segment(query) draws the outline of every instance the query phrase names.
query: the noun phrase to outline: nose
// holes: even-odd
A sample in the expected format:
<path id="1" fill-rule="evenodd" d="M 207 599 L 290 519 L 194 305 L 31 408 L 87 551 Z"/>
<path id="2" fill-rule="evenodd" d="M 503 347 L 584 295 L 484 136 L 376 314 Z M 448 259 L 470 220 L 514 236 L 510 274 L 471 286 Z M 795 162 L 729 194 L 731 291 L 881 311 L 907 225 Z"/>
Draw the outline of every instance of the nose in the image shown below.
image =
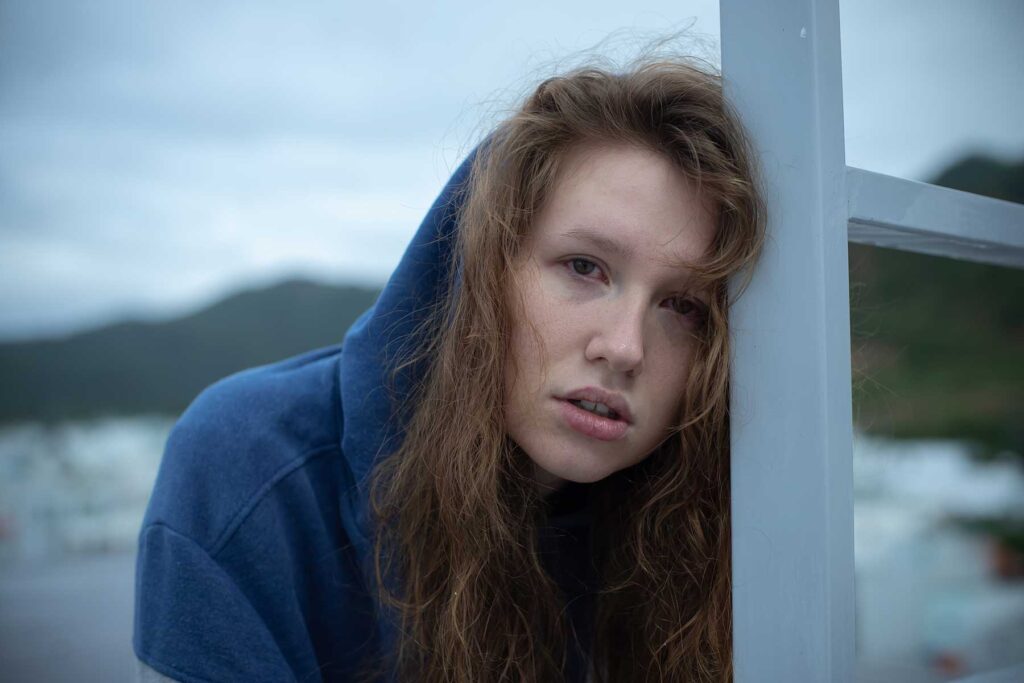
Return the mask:
<path id="1" fill-rule="evenodd" d="M 644 340 L 645 306 L 638 302 L 630 302 L 623 299 L 619 306 L 610 306 L 604 315 L 596 318 L 596 328 L 590 337 L 584 354 L 588 361 L 605 361 L 613 371 L 635 376 L 642 370 L 644 354 Z"/>

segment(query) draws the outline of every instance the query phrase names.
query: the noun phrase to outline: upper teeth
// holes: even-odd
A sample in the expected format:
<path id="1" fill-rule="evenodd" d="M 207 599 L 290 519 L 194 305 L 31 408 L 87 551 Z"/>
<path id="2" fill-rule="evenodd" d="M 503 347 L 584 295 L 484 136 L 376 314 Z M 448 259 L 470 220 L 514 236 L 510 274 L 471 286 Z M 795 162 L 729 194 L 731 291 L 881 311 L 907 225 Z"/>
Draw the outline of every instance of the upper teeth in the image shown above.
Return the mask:
<path id="1" fill-rule="evenodd" d="M 608 418 L 613 412 L 609 407 L 602 403 L 594 403 L 584 400 L 576 400 L 576 403 L 581 407 L 587 410 Z"/>

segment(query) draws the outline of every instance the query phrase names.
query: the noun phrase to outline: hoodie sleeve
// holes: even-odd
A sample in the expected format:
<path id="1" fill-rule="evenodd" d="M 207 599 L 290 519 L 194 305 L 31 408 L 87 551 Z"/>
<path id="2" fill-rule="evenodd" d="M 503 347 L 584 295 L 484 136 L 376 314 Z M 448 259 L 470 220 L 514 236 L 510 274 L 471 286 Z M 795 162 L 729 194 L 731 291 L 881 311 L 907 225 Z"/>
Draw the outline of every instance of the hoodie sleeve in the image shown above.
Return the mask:
<path id="1" fill-rule="evenodd" d="M 137 595 L 146 594 L 146 600 L 137 600 L 135 651 L 140 660 L 156 671 L 182 683 L 217 681 L 287 681 L 296 679 L 266 624 L 233 577 L 201 547 L 191 539 L 163 525 L 152 525 L 143 531 L 137 563 Z"/>

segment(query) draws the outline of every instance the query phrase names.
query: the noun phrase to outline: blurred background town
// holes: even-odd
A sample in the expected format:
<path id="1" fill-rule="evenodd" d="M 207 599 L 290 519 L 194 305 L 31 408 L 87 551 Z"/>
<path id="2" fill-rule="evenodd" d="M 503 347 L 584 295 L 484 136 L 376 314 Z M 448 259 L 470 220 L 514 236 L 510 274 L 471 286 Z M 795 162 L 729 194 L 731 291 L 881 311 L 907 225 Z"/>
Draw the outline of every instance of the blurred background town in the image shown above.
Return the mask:
<path id="1" fill-rule="evenodd" d="M 493 8 L 469 2 L 375 4 L 235 2 L 208 4 L 0 0 L 0 680 L 130 680 L 134 547 L 168 432 L 177 417 L 202 388 L 232 372 L 340 341 L 348 325 L 371 304 L 434 196 L 465 152 L 538 79 L 573 63 L 588 48 L 619 58 L 657 34 L 687 28 L 682 46 L 717 64 L 718 7 L 716 2 L 528 2 Z M 943 681 L 1024 661 L 1024 272 L 850 245 L 855 442 L 854 455 L 858 678 L 862 681 Z M 848 165 L 1024 203 L 1024 5 L 1014 0 L 955 2 L 841 2 Z"/>

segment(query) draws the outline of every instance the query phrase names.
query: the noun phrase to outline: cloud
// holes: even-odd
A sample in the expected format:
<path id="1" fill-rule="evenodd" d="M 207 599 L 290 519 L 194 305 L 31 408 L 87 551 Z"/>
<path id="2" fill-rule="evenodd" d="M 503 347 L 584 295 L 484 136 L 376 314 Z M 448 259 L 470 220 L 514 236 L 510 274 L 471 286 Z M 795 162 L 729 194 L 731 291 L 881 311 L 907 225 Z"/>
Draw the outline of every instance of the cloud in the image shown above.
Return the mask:
<path id="1" fill-rule="evenodd" d="M 1019 36 L 1024 24 L 1024 5 L 1016 0 L 994 0 L 972 3 L 937 3 L 927 0 L 892 3 L 874 2 L 842 2 L 843 79 L 848 164 L 899 176 L 925 180 L 956 157 L 975 150 L 1007 155 L 1024 155 L 1024 129 L 1019 125 L 1024 107 L 1024 81 L 1019 67 L 1024 63 L 1024 45 Z"/>
<path id="2" fill-rule="evenodd" d="M 619 3 L 377 3 L 302 2 L 142 3 L 126 0 L 68 3 L 55 0 L 9 0 L 0 9 L 0 335 L 18 336 L 73 327 L 134 311 L 169 311 L 195 306 L 241 283 L 295 273 L 382 283 L 435 195 L 465 152 L 534 82 L 621 26 L 628 30 L 602 49 L 625 55 L 649 34 L 686 26 L 695 16 L 694 34 L 714 39 L 718 29 L 718 2 L 647 2 L 639 9 Z M 1014 112 L 1020 112 L 1021 83 L 1012 66 L 1024 62 L 1013 29 L 1021 25 L 1021 4 L 1008 0 L 943 12 L 922 1 L 910 8 L 878 1 L 843 4 L 849 162 L 892 173 L 919 172 L 966 143 L 1024 147 Z M 997 92 L 1004 106 L 985 104 L 978 92 Z M 964 120 L 979 122 L 980 138 L 965 128 Z"/>

